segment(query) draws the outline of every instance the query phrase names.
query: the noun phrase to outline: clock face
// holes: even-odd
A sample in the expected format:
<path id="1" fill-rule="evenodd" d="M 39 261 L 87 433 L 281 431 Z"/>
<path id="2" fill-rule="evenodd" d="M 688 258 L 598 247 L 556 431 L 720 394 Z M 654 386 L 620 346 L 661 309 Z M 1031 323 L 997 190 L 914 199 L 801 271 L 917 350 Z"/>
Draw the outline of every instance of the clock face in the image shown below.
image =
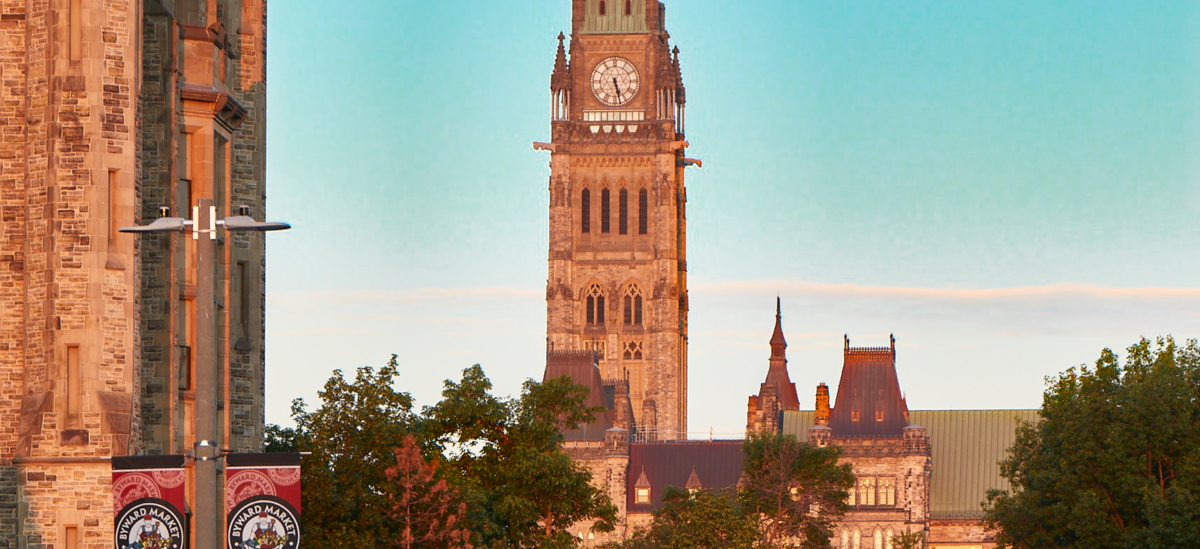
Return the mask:
<path id="1" fill-rule="evenodd" d="M 640 87 L 640 77 L 636 68 L 630 61 L 620 57 L 610 57 L 600 62 L 593 71 L 591 81 L 591 87 L 594 95 L 600 102 L 608 106 L 621 106 L 630 102 L 636 95 Z"/>

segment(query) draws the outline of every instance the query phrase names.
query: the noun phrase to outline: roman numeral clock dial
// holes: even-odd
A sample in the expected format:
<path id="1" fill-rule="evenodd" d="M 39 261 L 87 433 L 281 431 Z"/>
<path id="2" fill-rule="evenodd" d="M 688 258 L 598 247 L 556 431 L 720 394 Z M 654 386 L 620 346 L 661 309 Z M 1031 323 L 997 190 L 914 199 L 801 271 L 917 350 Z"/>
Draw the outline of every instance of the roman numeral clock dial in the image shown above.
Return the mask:
<path id="1" fill-rule="evenodd" d="M 640 78 L 636 67 L 629 61 L 620 57 L 610 57 L 600 62 L 592 72 L 591 81 L 591 87 L 596 99 L 607 106 L 614 107 L 626 105 L 635 97 L 640 87 Z"/>

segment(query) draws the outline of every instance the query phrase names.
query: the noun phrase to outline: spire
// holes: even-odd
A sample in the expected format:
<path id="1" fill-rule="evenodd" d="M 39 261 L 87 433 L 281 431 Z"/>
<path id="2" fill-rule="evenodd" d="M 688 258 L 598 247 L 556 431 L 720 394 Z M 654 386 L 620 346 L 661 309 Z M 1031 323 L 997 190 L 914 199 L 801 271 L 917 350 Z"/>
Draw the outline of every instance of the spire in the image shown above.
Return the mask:
<path id="1" fill-rule="evenodd" d="M 785 359 L 786 342 L 781 325 L 781 298 L 777 297 L 777 306 L 776 321 L 773 335 L 770 341 L 772 352 L 771 359 Z"/>
<path id="2" fill-rule="evenodd" d="M 783 333 L 781 317 L 781 298 L 777 297 L 777 308 L 774 332 L 770 341 L 771 351 L 768 374 L 760 391 L 760 396 L 768 385 L 774 387 L 779 410 L 799 410 L 799 403 L 794 383 L 791 382 L 787 367 L 786 350 L 787 343 Z"/>
<path id="3" fill-rule="evenodd" d="M 554 71 L 552 76 L 551 85 L 551 89 L 555 91 L 570 88 L 570 75 L 566 52 L 564 45 L 565 36 L 561 31 L 558 37 L 558 45 Z"/>
<path id="4" fill-rule="evenodd" d="M 672 51 L 674 55 L 672 63 L 676 85 L 678 86 L 678 93 L 677 102 L 682 105 L 686 103 L 685 92 L 679 58 L 680 49 L 676 45 Z"/>
<path id="5" fill-rule="evenodd" d="M 685 487 L 689 492 L 693 492 L 704 488 L 696 472 L 695 466 L 693 465 L 692 471 L 685 485 Z"/>

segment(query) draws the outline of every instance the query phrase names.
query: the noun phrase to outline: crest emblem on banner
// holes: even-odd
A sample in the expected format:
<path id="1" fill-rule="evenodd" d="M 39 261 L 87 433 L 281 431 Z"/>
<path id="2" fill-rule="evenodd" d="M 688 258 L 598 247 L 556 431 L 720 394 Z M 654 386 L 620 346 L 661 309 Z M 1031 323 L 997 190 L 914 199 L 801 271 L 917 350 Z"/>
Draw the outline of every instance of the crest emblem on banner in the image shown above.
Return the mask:
<path id="1" fill-rule="evenodd" d="M 244 501 L 229 515 L 228 544 L 229 549 L 297 549 L 299 545 L 299 516 L 285 500 L 272 496 L 255 496 Z"/>
<path id="2" fill-rule="evenodd" d="M 146 498 L 133 502 L 124 508 L 116 520 L 116 544 L 119 549 L 181 549 L 183 545 L 183 531 L 182 522 L 170 505 L 165 501 L 153 498 Z"/>

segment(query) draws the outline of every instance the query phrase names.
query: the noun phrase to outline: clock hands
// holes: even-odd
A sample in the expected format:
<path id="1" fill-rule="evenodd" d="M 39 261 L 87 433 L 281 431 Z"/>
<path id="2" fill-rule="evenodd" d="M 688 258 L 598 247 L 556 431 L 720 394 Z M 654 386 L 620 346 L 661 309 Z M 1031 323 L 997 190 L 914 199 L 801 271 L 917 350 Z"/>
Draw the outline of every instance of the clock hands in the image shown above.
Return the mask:
<path id="1" fill-rule="evenodd" d="M 614 76 L 612 80 L 613 82 L 615 90 L 618 98 L 621 94 L 619 86 L 618 79 Z"/>

